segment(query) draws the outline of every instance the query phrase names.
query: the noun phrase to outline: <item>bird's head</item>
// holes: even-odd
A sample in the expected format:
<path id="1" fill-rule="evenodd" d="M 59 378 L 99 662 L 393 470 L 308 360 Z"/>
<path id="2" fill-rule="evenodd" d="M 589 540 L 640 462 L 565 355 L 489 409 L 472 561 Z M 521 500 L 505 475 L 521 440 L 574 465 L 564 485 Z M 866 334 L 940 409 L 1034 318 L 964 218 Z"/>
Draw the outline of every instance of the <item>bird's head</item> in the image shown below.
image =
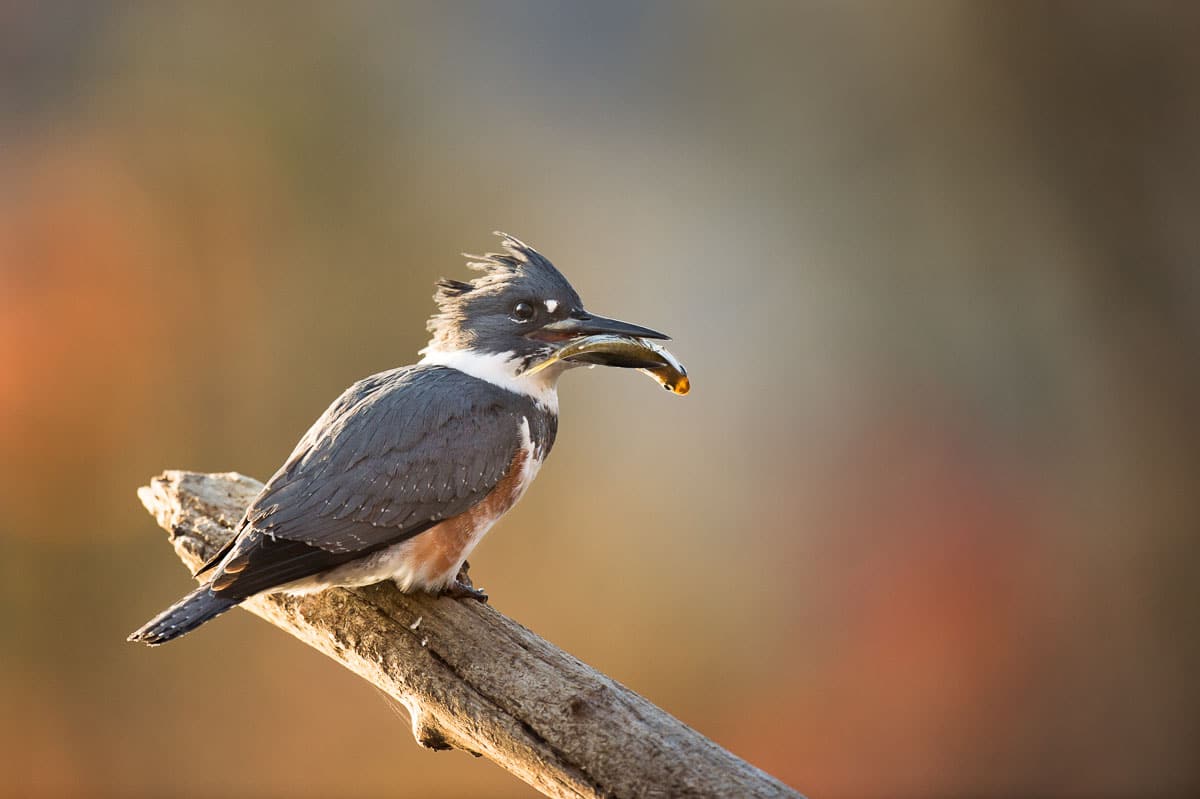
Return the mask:
<path id="1" fill-rule="evenodd" d="M 484 273 L 470 282 L 443 279 L 438 282 L 435 297 L 439 311 L 427 322 L 432 338 L 423 352 L 425 362 L 449 364 L 470 372 L 463 364 L 488 364 L 491 369 L 503 371 L 515 379 L 532 364 L 553 354 L 558 347 L 583 336 L 607 333 L 666 340 L 668 336 L 648 328 L 592 314 L 586 310 L 575 289 L 548 259 L 516 238 L 499 232 L 504 252 L 471 257 L 468 266 Z M 569 365 L 565 363 L 540 379 L 556 379 L 557 372 Z"/>

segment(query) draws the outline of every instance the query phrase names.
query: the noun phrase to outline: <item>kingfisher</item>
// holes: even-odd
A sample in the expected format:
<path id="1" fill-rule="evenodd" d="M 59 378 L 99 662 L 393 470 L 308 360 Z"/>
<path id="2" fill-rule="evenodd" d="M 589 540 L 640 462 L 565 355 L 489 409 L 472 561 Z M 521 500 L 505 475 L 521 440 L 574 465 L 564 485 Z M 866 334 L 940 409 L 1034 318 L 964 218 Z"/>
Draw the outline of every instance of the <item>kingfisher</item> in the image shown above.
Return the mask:
<path id="1" fill-rule="evenodd" d="M 499 233 L 503 252 L 479 256 L 467 265 L 483 274 L 469 282 L 439 279 L 434 297 L 438 309 L 426 325 L 432 336 L 418 363 L 374 374 L 351 385 L 316 421 L 245 511 L 234 538 L 196 574 L 204 583 L 128 637 L 155 646 L 178 638 L 255 595 L 279 592 L 304 595 L 333 586 L 361 586 L 391 579 L 404 592 L 422 591 L 487 602 L 487 595 L 461 575 L 465 561 L 489 529 L 524 495 L 553 446 L 558 426 L 557 380 L 572 364 L 565 360 L 531 371 L 568 343 L 599 333 L 668 340 L 656 330 L 588 313 L 572 285 L 546 257 L 513 236 Z"/>

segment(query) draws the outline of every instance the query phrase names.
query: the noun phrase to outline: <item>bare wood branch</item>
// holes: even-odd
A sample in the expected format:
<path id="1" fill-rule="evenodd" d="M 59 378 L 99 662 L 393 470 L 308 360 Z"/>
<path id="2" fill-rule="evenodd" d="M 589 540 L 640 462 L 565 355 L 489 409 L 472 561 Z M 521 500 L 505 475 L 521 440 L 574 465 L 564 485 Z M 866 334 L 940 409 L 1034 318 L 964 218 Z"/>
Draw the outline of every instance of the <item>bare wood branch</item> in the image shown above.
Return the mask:
<path id="1" fill-rule="evenodd" d="M 740 759 L 622 685 L 567 654 L 487 605 L 474 602 L 402 594 L 389 582 L 361 589 L 331 589 L 308 597 L 259 596 L 242 606 L 344 665 L 399 701 L 409 712 L 416 741 L 431 749 L 459 748 L 488 758 L 549 797 L 797 797 L 797 792 Z M 168 471 L 137 492 L 145 507 L 170 534 L 178 556 L 194 571 L 233 535 L 233 527 L 262 484 L 237 473 L 213 474 Z"/>

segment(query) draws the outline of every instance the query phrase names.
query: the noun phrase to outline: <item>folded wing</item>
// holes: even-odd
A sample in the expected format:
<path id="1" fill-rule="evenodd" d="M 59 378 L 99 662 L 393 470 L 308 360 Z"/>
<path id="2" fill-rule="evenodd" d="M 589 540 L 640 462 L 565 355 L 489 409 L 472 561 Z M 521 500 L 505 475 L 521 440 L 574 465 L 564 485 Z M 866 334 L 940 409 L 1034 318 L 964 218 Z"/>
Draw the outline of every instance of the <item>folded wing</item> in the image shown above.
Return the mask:
<path id="1" fill-rule="evenodd" d="M 216 568 L 211 588 L 220 595 L 242 598 L 312 576 L 410 538 L 480 502 L 503 477 L 521 445 L 522 408 L 511 393 L 447 368 L 417 366 L 380 373 L 351 386 L 318 420 L 247 510 L 238 536 L 206 569 Z"/>

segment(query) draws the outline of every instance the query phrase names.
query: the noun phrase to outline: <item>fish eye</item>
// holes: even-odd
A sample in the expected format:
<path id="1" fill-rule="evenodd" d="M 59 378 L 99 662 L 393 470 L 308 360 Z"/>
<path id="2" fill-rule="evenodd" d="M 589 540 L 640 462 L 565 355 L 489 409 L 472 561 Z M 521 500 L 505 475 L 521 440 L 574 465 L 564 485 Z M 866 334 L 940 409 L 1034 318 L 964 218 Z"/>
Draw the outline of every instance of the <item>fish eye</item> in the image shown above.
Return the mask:
<path id="1" fill-rule="evenodd" d="M 526 302 L 518 302 L 513 308 L 509 317 L 514 321 L 520 323 L 526 323 L 533 319 L 535 311 L 532 305 Z"/>

